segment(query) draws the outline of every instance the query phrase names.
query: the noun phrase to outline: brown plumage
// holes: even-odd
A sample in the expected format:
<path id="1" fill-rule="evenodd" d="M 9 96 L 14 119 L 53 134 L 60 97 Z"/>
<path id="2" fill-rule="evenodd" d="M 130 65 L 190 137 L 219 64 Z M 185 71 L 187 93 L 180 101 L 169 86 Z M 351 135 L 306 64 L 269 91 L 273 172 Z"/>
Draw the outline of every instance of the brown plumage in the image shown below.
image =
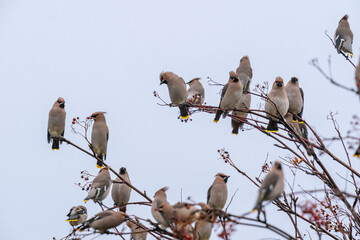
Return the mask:
<path id="1" fill-rule="evenodd" d="M 348 20 L 349 16 L 345 15 L 344 17 L 340 19 L 338 26 L 335 32 L 334 39 L 336 47 L 336 48 L 339 54 L 341 50 L 342 51 L 346 52 L 351 56 L 353 56 L 352 50 L 353 38 L 353 33 L 350 28 L 350 26 Z"/>
<path id="2" fill-rule="evenodd" d="M 109 210 L 107 210 L 101 212 L 97 214 L 92 218 L 91 218 L 84 223 L 78 230 L 82 231 L 90 227 L 94 229 L 99 231 L 101 233 L 105 233 L 108 229 L 116 227 L 122 223 L 129 218 L 125 213 L 121 212 L 117 212 Z"/>
<path id="3" fill-rule="evenodd" d="M 187 102 L 187 93 L 185 81 L 180 77 L 174 73 L 172 72 L 162 72 L 160 75 L 160 85 L 165 83 L 168 87 L 170 97 L 172 104 L 173 105 L 178 106 L 180 110 L 180 118 L 183 119 L 187 119 L 189 118 Z"/>
<path id="4" fill-rule="evenodd" d="M 270 172 L 266 175 L 260 187 L 258 196 L 254 209 L 261 209 L 263 200 L 264 201 L 271 201 L 281 196 L 281 195 L 284 190 L 284 175 L 282 169 L 281 163 L 278 161 L 276 161 Z"/>
<path id="5" fill-rule="evenodd" d="M 277 77 L 268 96 L 269 100 L 266 100 L 265 105 L 266 116 L 270 119 L 268 125 L 266 129 L 267 132 L 277 132 L 278 130 L 277 121 L 278 123 L 278 117 L 284 117 L 288 111 L 289 107 L 289 101 L 286 93 L 284 85 L 283 80 L 281 77 Z"/>
<path id="6" fill-rule="evenodd" d="M 227 199 L 228 195 L 228 191 L 227 186 L 226 184 L 229 177 L 230 177 L 223 173 L 220 173 L 216 174 L 215 179 L 213 183 L 208 190 L 207 197 L 207 204 L 212 208 L 221 210 L 225 206 Z"/>
<path id="7" fill-rule="evenodd" d="M 131 230 L 131 240 L 146 240 L 147 236 L 146 226 L 145 228 L 136 218 L 136 224 L 129 220 L 126 223 L 126 224 Z"/>
<path id="8" fill-rule="evenodd" d="M 303 102 L 304 104 L 303 96 L 303 92 L 301 88 L 299 87 L 299 83 L 298 78 L 294 77 L 292 77 L 289 81 L 285 87 L 285 89 L 289 102 L 289 107 L 288 112 L 292 114 L 293 118 L 293 121 L 298 121 L 298 117 L 302 117 L 301 116 L 303 109 Z"/>
<path id="9" fill-rule="evenodd" d="M 93 150 L 97 156 L 99 158 L 104 161 L 106 160 L 107 150 L 107 145 L 109 137 L 109 132 L 105 117 L 104 114 L 107 112 L 95 112 L 89 117 L 95 121 L 93 125 L 91 137 L 91 142 Z M 102 162 L 98 160 L 96 165 L 99 169 L 103 166 Z"/>
<path id="10" fill-rule="evenodd" d="M 200 78 L 195 78 L 193 79 L 187 83 L 189 86 L 187 100 L 188 102 L 196 104 L 201 104 L 204 102 L 205 96 L 205 91 L 200 81 Z"/>
<path id="11" fill-rule="evenodd" d="M 169 225 L 167 221 L 166 222 L 162 215 L 159 211 L 160 206 L 162 206 L 167 203 L 168 203 L 167 199 L 166 192 L 168 189 L 168 187 L 165 187 L 160 189 L 155 193 L 151 208 L 151 212 L 154 219 L 160 224 L 164 227 L 168 227 Z"/>
<path id="12" fill-rule="evenodd" d="M 109 167 L 107 166 L 100 170 L 98 174 L 94 179 L 91 185 L 91 188 L 89 192 L 87 197 L 83 201 L 86 202 L 90 199 L 93 199 L 94 202 L 99 202 L 105 199 L 109 193 L 112 182 L 109 171 Z"/>
<path id="13" fill-rule="evenodd" d="M 248 91 L 248 90 L 250 86 L 251 80 L 248 75 L 242 72 L 239 72 L 238 76 L 243 86 L 243 93 L 240 101 L 238 106 L 235 108 L 240 109 L 242 109 L 242 111 L 233 111 L 233 114 L 243 118 L 247 118 L 248 113 L 247 109 L 250 109 L 251 101 L 251 95 Z M 237 135 L 239 130 L 240 129 L 238 128 L 243 129 L 243 125 L 244 123 L 237 119 L 233 118 L 232 119 L 232 129 L 233 127 L 232 134 L 233 134 Z"/>
<path id="14" fill-rule="evenodd" d="M 59 97 L 54 103 L 52 108 L 49 112 L 49 113 L 47 135 L 48 144 L 52 141 L 52 150 L 57 149 L 55 150 L 60 150 L 59 146 L 62 142 L 59 138 L 60 136 L 64 137 L 65 120 L 66 116 L 65 107 L 65 101 L 63 98 Z"/>
<path id="15" fill-rule="evenodd" d="M 219 108 L 224 109 L 226 110 L 217 110 L 215 118 L 213 121 L 218 122 L 222 114 L 223 114 L 224 119 L 227 115 L 229 110 L 234 109 L 238 106 L 241 100 L 243 89 L 243 87 L 240 80 L 238 76 L 234 71 L 230 71 L 229 74 L 229 78 L 228 82 L 223 88 L 220 101 Z"/>
<path id="16" fill-rule="evenodd" d="M 245 73 L 251 80 L 253 76 L 253 75 L 251 66 L 250 61 L 248 56 L 243 56 L 240 61 L 239 67 L 236 69 L 236 73 L 239 75 L 241 73 Z"/>

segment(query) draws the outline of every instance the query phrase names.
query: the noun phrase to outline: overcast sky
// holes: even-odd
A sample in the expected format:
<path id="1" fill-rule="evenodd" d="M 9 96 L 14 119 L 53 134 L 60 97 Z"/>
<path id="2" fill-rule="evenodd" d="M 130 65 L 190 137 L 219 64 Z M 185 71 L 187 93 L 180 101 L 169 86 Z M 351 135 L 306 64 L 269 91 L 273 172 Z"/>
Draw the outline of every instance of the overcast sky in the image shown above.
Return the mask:
<path id="1" fill-rule="evenodd" d="M 82 119 L 96 111 L 105 111 L 110 133 L 107 158 L 107 163 L 115 169 L 125 166 L 128 170 L 132 183 L 152 197 L 155 191 L 165 186 L 169 186 L 168 199 L 172 204 L 180 200 L 180 190 L 184 199 L 189 195 L 195 202 L 206 201 L 206 193 L 217 172 L 223 172 L 231 176 L 228 182 L 229 198 L 240 188 L 228 210 L 234 214 L 243 214 L 253 207 L 257 194 L 257 189 L 228 165 L 219 160 L 217 150 L 224 147 L 229 150 L 234 162 L 252 177 L 258 176 L 265 160 L 274 161 L 286 156 L 288 152 L 276 148 L 272 139 L 254 130 L 242 132 L 237 136 L 231 134 L 230 119 L 222 119 L 216 124 L 212 122 L 214 116 L 206 113 L 192 115 L 192 122 L 182 123 L 177 119 L 179 109 L 159 106 L 152 93 L 154 89 L 169 103 L 167 86 L 159 86 L 159 72 L 171 70 L 188 81 L 195 77 L 201 77 L 206 91 L 206 102 L 210 105 L 218 105 L 220 88 L 207 86 L 207 76 L 221 83 L 227 82 L 229 71 L 236 69 L 242 56 L 249 55 L 253 70 L 253 79 L 251 88 L 266 81 L 273 82 L 276 76 L 282 76 L 286 82 L 293 76 L 297 76 L 305 94 L 304 118 L 323 136 L 332 136 L 336 134 L 327 118 L 330 111 L 338 112 L 337 119 L 343 132 L 348 129 L 351 116 L 359 111 L 358 97 L 329 84 L 308 62 L 316 56 L 326 71 L 328 55 L 332 55 L 333 78 L 346 85 L 354 87 L 354 68 L 339 55 L 323 32 L 327 30 L 332 37 L 340 19 L 347 13 L 354 36 L 354 62 L 358 64 L 360 43 L 360 1 L 292 1 L 217 1 L 213 0 L 185 1 L 156 0 L 152 1 L 36 0 L 0 0 L 0 105 L 3 113 L 0 126 L 3 164 L 0 177 L 2 183 L 0 239 L 48 239 L 65 237 L 72 227 L 64 221 L 71 206 L 80 205 L 87 194 L 73 183 L 80 182 L 80 172 L 85 169 L 94 174 L 98 172 L 94 159 L 63 143 L 59 151 L 52 151 L 46 140 L 48 113 L 54 101 L 60 96 L 65 99 L 67 115 L 65 137 L 85 148 L 87 142 L 70 131 L 71 118 L 78 116 Z M 236 238 L 249 239 L 279 238 L 271 232 L 238 225 Z M 268 220 L 293 234 L 287 217 L 270 205 L 266 207 Z M 308 189 L 324 186 L 319 182 L 299 174 L 294 183 Z M 130 206 L 127 213 L 151 219 L 150 207 Z M 90 200 L 86 205 L 90 217 L 101 210 Z M 340 158 L 346 155 L 336 143 L 331 148 Z M 142 197 L 133 192 L 130 201 L 143 201 Z M 331 159 L 324 158 L 332 170 L 335 175 L 337 165 L 331 165 Z M 289 169 L 285 168 L 285 176 L 291 183 L 293 178 Z M 257 108 L 261 100 L 253 98 L 252 108 Z M 104 203 L 110 206 L 112 202 L 110 194 Z M 354 160 L 354 168 L 360 168 L 359 160 Z M 96 239 L 112 239 L 107 236 Z"/>

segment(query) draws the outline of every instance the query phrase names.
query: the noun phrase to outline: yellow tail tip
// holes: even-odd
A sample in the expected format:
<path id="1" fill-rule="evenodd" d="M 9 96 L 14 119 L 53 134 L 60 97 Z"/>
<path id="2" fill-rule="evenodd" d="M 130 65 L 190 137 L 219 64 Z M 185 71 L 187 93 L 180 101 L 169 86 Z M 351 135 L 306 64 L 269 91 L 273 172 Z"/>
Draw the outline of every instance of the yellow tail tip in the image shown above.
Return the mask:
<path id="1" fill-rule="evenodd" d="M 360 154 L 355 153 L 353 156 L 359 158 L 360 156 Z"/>
<path id="2" fill-rule="evenodd" d="M 97 164 L 96 163 L 96 167 L 100 169 L 104 168 L 102 167 L 104 166 L 101 166 Z"/>
<path id="3" fill-rule="evenodd" d="M 50 148 L 53 150 L 55 150 L 55 148 Z"/>
<path id="4" fill-rule="evenodd" d="M 353 53 L 348 52 L 348 53 L 352 58 L 354 56 Z"/>
<path id="5" fill-rule="evenodd" d="M 217 120 L 213 120 L 214 123 L 217 123 L 219 121 Z"/>
<path id="6" fill-rule="evenodd" d="M 88 202 L 88 200 L 83 200 L 84 203 Z"/>
<path id="7" fill-rule="evenodd" d="M 184 120 L 189 118 L 189 115 L 188 115 L 184 117 L 182 116 L 180 116 L 181 119 L 185 119 Z"/>
<path id="8" fill-rule="evenodd" d="M 238 135 L 238 133 L 232 133 L 232 135 Z"/>
<path id="9" fill-rule="evenodd" d="M 297 122 L 297 120 L 292 120 L 292 122 Z"/>
<path id="10" fill-rule="evenodd" d="M 68 222 L 77 222 L 79 220 L 75 219 L 71 220 L 72 219 L 69 219 L 65 221 Z"/>
<path id="11" fill-rule="evenodd" d="M 300 124 L 301 122 L 301 124 L 305 122 L 301 121 L 299 121 Z"/>
<path id="12" fill-rule="evenodd" d="M 256 208 L 252 210 L 251 213 L 254 213 L 257 209 Z"/>
<path id="13" fill-rule="evenodd" d="M 280 131 L 278 130 L 267 130 L 266 128 L 265 132 L 272 133 Z"/>

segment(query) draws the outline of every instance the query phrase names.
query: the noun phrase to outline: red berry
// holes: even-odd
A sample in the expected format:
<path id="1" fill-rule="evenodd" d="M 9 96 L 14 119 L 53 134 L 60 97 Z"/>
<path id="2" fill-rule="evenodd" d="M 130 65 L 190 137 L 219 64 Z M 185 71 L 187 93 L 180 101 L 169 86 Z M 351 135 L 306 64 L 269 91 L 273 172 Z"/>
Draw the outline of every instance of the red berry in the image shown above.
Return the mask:
<path id="1" fill-rule="evenodd" d="M 76 118 L 73 118 L 73 121 L 76 121 Z"/>
<path id="2" fill-rule="evenodd" d="M 87 117 L 87 119 L 90 119 L 90 117 Z"/>
<path id="3" fill-rule="evenodd" d="M 73 121 L 72 124 L 75 124 L 75 121 Z"/>

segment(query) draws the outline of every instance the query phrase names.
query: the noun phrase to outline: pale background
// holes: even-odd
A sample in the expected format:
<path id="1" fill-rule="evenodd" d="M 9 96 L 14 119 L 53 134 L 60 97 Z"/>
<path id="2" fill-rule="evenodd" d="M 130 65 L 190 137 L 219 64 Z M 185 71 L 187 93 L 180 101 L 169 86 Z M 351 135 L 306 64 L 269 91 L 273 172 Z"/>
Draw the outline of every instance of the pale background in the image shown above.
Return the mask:
<path id="1" fill-rule="evenodd" d="M 273 82 L 276 76 L 282 76 L 286 82 L 293 76 L 297 76 L 305 93 L 304 117 L 321 135 L 332 136 L 336 134 L 327 118 L 330 111 L 338 112 L 337 119 L 343 132 L 348 129 L 351 116 L 359 111 L 358 97 L 329 84 L 308 62 L 317 56 L 326 71 L 328 54 L 332 55 L 334 79 L 348 86 L 354 86 L 354 68 L 337 53 L 324 33 L 327 29 L 332 37 L 341 17 L 347 14 L 354 34 L 354 63 L 358 64 L 360 25 L 360 1 L 251 1 L 159 1 L 131 1 L 55 0 L 51 1 L 1 0 L 0 6 L 0 103 L 2 114 L 0 127 L 2 157 L 0 239 L 58 239 L 67 235 L 71 228 L 65 221 L 67 212 L 72 206 L 81 204 L 87 194 L 73 184 L 80 181 L 80 171 L 86 169 L 96 175 L 95 160 L 64 143 L 59 151 L 52 151 L 46 140 L 48 112 L 59 95 L 65 99 L 67 115 L 65 137 L 85 148 L 85 141 L 70 131 L 71 119 L 77 116 L 84 118 L 96 111 L 108 111 L 106 117 L 110 132 L 107 163 L 117 170 L 124 165 L 128 170 L 132 183 L 151 197 L 160 187 L 169 186 L 168 199 L 172 204 L 179 201 L 182 188 L 183 199 L 189 196 L 196 201 L 206 201 L 207 190 L 217 172 L 225 172 L 231 176 L 228 182 L 229 198 L 240 188 L 228 211 L 239 215 L 253 208 L 258 189 L 218 158 L 217 149 L 226 147 L 235 163 L 252 177 L 258 176 L 267 155 L 271 162 L 285 156 L 289 153 L 275 148 L 273 140 L 254 130 L 242 132 L 237 136 L 231 135 L 230 119 L 221 119 L 218 124 L 212 122 L 214 116 L 205 113 L 193 115 L 193 121 L 185 124 L 177 119 L 178 109 L 158 106 L 152 93 L 155 89 L 165 100 L 169 101 L 167 86 L 159 86 L 159 72 L 171 70 L 188 81 L 200 76 L 206 90 L 206 102 L 210 105 L 218 105 L 220 88 L 208 86 L 206 80 L 208 76 L 219 82 L 226 83 L 229 70 L 235 70 L 242 55 L 249 55 L 254 73 L 251 89 L 258 83 L 266 81 Z M 238 225 L 235 239 L 278 239 L 278 236 L 268 231 Z M 268 221 L 294 234 L 287 217 L 269 205 L 267 209 Z M 308 189 L 324 186 L 310 177 L 298 175 L 295 184 Z M 128 213 L 151 219 L 150 207 L 128 207 Z M 90 217 L 98 212 L 99 208 L 89 201 L 86 205 Z M 335 176 L 338 165 L 331 164 L 332 159 L 322 158 Z M 344 152 L 335 144 L 330 148 L 341 157 L 345 157 Z M 285 176 L 291 183 L 293 178 L 289 169 L 285 168 Z M 133 191 L 131 201 L 144 200 Z M 358 170 L 360 163 L 355 158 L 352 166 Z M 255 109 L 260 101 L 256 98 L 251 105 Z M 112 205 L 110 194 L 104 204 Z M 115 237 L 100 237 L 96 239 L 112 239 Z"/>

